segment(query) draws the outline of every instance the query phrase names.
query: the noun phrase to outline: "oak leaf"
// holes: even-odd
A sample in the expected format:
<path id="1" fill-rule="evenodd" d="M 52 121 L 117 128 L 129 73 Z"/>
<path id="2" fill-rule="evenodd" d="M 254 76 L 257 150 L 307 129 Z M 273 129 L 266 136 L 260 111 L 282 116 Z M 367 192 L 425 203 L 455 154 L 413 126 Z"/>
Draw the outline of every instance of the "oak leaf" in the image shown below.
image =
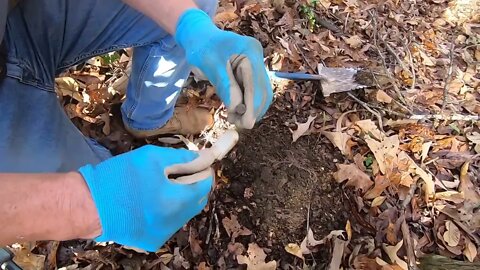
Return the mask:
<path id="1" fill-rule="evenodd" d="M 338 171 L 334 173 L 334 177 L 337 182 L 341 183 L 347 180 L 346 186 L 351 186 L 356 188 L 357 190 L 361 190 L 365 192 L 373 185 L 373 181 L 371 180 L 369 175 L 359 169 L 356 165 L 352 163 L 353 164 L 337 164 Z"/>
<path id="2" fill-rule="evenodd" d="M 238 220 L 237 216 L 233 215 L 232 214 L 231 218 L 226 217 L 222 219 L 222 223 L 229 237 L 230 236 L 231 237 L 233 241 L 239 236 L 247 236 L 252 234 L 252 232 L 248 229 L 241 225 L 238 221 Z"/>
<path id="3" fill-rule="evenodd" d="M 385 174 L 389 165 L 392 165 L 390 161 L 397 156 L 397 153 L 399 149 L 399 139 L 398 135 L 394 135 L 389 137 L 386 137 L 382 140 L 376 140 L 367 135 L 365 139 L 368 146 L 374 155 L 378 163 L 380 171 Z"/>
<path id="4" fill-rule="evenodd" d="M 389 96 L 386 92 L 382 90 L 378 90 L 376 93 L 376 100 L 379 102 L 388 104 L 392 102 L 393 101 L 392 97 Z"/>
<path id="5" fill-rule="evenodd" d="M 306 123 L 300 123 L 296 122 L 297 126 L 297 129 L 294 131 L 291 130 L 292 134 L 292 138 L 293 142 L 295 142 L 302 136 L 307 135 L 308 132 L 312 123 L 316 118 L 316 116 L 309 116 Z"/>
<path id="6" fill-rule="evenodd" d="M 237 262 L 240 264 L 247 264 L 247 270 L 275 270 L 277 267 L 277 261 L 271 261 L 267 263 L 265 262 L 266 256 L 264 250 L 254 243 L 250 243 L 246 256 L 241 255 L 237 256 Z"/>

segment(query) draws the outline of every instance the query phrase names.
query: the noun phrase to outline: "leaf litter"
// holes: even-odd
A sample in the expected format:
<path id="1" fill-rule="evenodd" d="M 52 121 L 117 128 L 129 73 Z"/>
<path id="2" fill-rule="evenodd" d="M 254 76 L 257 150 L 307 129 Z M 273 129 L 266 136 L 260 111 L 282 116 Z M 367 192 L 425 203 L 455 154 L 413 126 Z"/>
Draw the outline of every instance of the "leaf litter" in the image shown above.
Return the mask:
<path id="1" fill-rule="evenodd" d="M 348 208 L 348 226 L 320 235 L 312 229 L 315 221 L 304 222 L 304 236 L 293 242 L 277 241 L 254 230 L 256 221 L 241 216 L 255 206 L 255 196 L 267 196 L 250 187 L 241 193 L 249 203 L 243 206 L 243 210 L 226 208 L 213 201 L 202 215 L 182 228 L 164 248 L 152 254 L 139 253 L 116 245 L 94 245 L 90 242 L 79 242 L 72 247 L 62 243 L 55 248 L 40 242 L 16 253 L 18 262 L 23 261 L 36 269 L 60 267 L 67 269 L 95 268 L 154 269 L 218 269 L 237 268 L 241 265 L 251 269 L 302 269 L 319 266 L 316 261 L 323 261 L 321 269 L 405 269 L 435 260 L 451 263 L 458 261 L 477 262 L 480 243 L 480 160 L 480 127 L 478 119 L 480 112 L 480 82 L 478 63 L 480 59 L 478 1 L 367 1 L 333 0 L 311 1 L 236 1 L 222 0 L 215 21 L 220 27 L 256 37 L 263 43 L 268 68 L 282 71 L 316 73 L 319 62 L 327 67 L 360 68 L 367 71 L 370 88 L 322 97 L 319 82 L 274 82 L 277 99 L 273 107 L 292 116 L 285 124 L 290 132 L 295 146 L 306 140 L 337 152 L 344 158 L 335 158 L 331 179 L 321 180 L 338 182 Z M 199 137 L 168 137 L 136 141 L 124 130 L 118 115 L 131 68 L 130 50 L 123 50 L 104 57 L 95 58 L 66 72 L 56 79 L 56 87 L 62 104 L 71 119 L 84 134 L 94 138 L 117 154 L 148 143 L 170 146 L 185 146 L 200 149 L 217 135 L 214 129 Z M 218 98 L 213 95 L 212 87 L 201 82 L 191 82 L 178 102 L 186 106 L 203 106 L 215 110 L 215 129 L 226 126 Z M 230 185 L 230 175 L 223 175 L 221 164 L 216 164 L 220 192 Z M 274 253 L 270 249 L 280 245 L 284 253 Z M 263 122 L 268 123 L 273 116 L 269 115 Z M 303 208 L 310 209 L 306 200 Z M 284 183 L 280 174 L 277 181 Z"/>

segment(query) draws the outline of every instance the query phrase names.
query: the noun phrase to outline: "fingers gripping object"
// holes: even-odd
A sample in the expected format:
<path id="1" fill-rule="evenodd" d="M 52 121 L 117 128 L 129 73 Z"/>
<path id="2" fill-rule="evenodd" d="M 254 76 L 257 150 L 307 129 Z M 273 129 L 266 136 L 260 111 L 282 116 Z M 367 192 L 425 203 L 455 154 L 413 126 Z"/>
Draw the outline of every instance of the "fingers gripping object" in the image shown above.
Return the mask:
<path id="1" fill-rule="evenodd" d="M 222 159 L 231 151 L 238 141 L 239 135 L 237 131 L 233 130 L 228 130 L 220 137 L 212 147 L 203 149 L 198 152 L 198 157 L 189 163 L 178 164 L 165 168 L 164 172 L 167 178 L 171 181 L 178 184 L 192 184 L 200 181 L 211 175 L 211 166 L 214 162 Z"/>

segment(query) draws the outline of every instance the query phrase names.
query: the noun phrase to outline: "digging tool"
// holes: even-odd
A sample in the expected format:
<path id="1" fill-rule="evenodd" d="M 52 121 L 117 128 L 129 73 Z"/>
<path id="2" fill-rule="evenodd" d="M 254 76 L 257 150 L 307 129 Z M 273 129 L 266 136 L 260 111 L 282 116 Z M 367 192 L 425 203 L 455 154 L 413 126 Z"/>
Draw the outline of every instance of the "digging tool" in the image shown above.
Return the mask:
<path id="1" fill-rule="evenodd" d="M 319 64 L 318 67 L 318 74 L 311 74 L 296 72 L 291 72 L 269 71 L 268 74 L 272 80 L 279 80 L 283 79 L 296 81 L 301 80 L 305 80 L 320 81 L 322 88 L 323 95 L 326 97 L 334 93 L 348 92 L 349 91 L 365 88 L 371 86 L 369 82 L 365 82 L 362 75 L 368 74 L 360 69 L 350 68 L 330 68 Z"/>

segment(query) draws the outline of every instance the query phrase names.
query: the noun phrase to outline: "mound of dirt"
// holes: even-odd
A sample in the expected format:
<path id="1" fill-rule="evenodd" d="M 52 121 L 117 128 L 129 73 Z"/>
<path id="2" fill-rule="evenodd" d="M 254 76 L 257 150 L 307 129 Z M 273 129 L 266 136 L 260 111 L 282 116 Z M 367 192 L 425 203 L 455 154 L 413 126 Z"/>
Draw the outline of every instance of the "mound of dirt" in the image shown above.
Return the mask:
<path id="1" fill-rule="evenodd" d="M 289 258 L 284 249 L 288 243 L 300 243 L 305 238 L 308 225 L 314 232 L 316 238 L 320 238 L 328 234 L 331 230 L 344 227 L 347 213 L 343 200 L 342 191 L 332 178 L 332 173 L 335 169 L 334 161 L 342 159 L 333 155 L 334 151 L 317 136 L 309 136 L 294 143 L 291 142 L 291 135 L 284 123 L 293 116 L 277 110 L 272 110 L 269 116 L 255 129 L 241 132 L 238 147 L 232 155 L 224 163 L 225 167 L 224 174 L 231 180 L 225 196 L 233 198 L 232 203 L 226 203 L 227 211 L 237 211 L 231 208 L 250 210 L 249 214 L 239 214 L 239 222 L 254 232 L 258 243 L 262 243 L 273 250 L 271 255 L 272 259 Z"/>

